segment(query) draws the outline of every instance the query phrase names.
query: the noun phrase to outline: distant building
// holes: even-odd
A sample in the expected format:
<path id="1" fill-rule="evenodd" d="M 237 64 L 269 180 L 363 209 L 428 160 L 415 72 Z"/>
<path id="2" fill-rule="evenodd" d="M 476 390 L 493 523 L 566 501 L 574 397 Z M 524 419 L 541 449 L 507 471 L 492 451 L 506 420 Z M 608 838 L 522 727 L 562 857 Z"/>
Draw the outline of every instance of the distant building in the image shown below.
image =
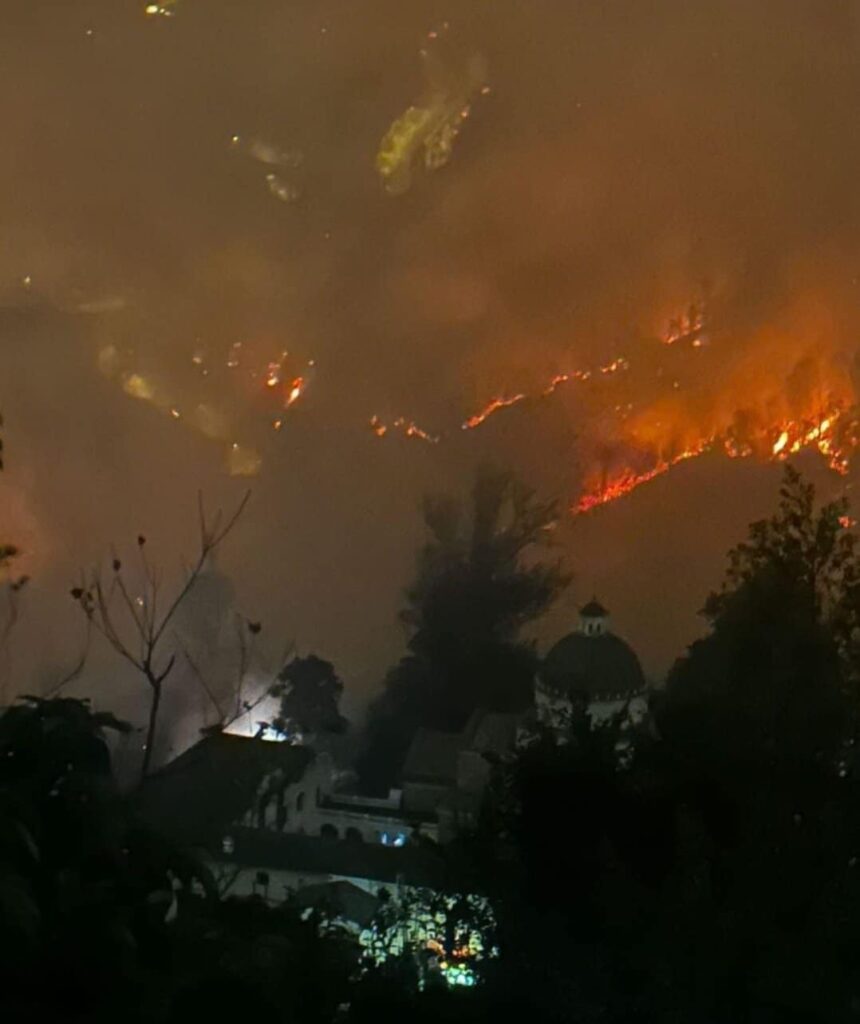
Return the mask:
<path id="1" fill-rule="evenodd" d="M 290 794 L 295 808 L 296 797 L 305 794 L 308 811 L 316 804 L 316 793 L 311 791 L 312 782 L 322 777 L 316 763 L 331 760 L 321 756 L 315 762 L 307 748 L 214 732 L 148 778 L 137 797 L 137 811 L 141 818 L 166 838 L 196 854 L 212 868 L 224 894 L 247 895 L 255 893 L 275 902 L 283 900 L 289 891 L 306 886 L 346 880 L 371 893 L 404 877 L 417 886 L 433 883 L 435 860 L 429 847 L 417 844 L 402 850 L 397 843 L 364 842 L 342 829 L 337 835 L 323 824 L 313 833 L 275 828 L 272 812 L 284 804 L 278 794 Z M 353 803 L 343 813 L 354 814 Z"/>
<path id="2" fill-rule="evenodd" d="M 336 840 L 332 838 L 285 833 L 233 824 L 226 829 L 220 839 L 207 843 L 201 852 L 213 872 L 222 892 L 232 896 L 257 896 L 274 905 L 294 896 L 304 905 L 315 904 L 331 892 L 324 887 L 338 885 L 343 896 L 345 884 L 375 898 L 384 890 L 396 897 L 402 887 L 434 887 L 442 883 L 443 863 L 435 847 L 416 844 L 401 848 Z"/>
<path id="3" fill-rule="evenodd" d="M 287 833 L 402 847 L 419 832 L 425 838 L 444 843 L 475 823 L 480 801 L 491 771 L 489 758 L 508 756 L 514 749 L 518 716 L 476 711 L 463 733 L 447 733 L 419 728 L 407 754 L 400 787 L 391 789 L 383 798 L 357 792 L 354 772 L 337 767 L 334 757 L 324 753 L 317 756 L 301 776 L 286 786 L 279 785 L 279 777 L 262 780 L 256 803 L 247 810 L 242 823 Z"/>
<path id="4" fill-rule="evenodd" d="M 199 848 L 220 839 L 229 825 L 246 815 L 248 809 L 255 806 L 260 788 L 266 780 L 280 779 L 282 786 L 301 776 L 312 756 L 306 748 L 255 738 L 231 735 L 219 731 L 208 734 L 145 780 L 136 798 L 138 812 L 151 826 L 174 842 L 186 847 Z"/>
<path id="5" fill-rule="evenodd" d="M 475 825 L 485 789 L 490 779 L 493 762 L 512 756 L 515 750 L 520 715 L 478 710 L 473 714 L 463 733 L 454 734 L 419 728 L 408 752 L 402 776 L 404 814 L 434 815 L 439 842 L 447 842 Z"/>
<path id="6" fill-rule="evenodd" d="M 315 756 L 302 775 L 286 786 L 280 786 L 277 779 L 263 779 L 254 806 L 249 806 L 242 823 L 289 834 L 316 836 L 333 840 L 348 840 L 354 843 L 374 843 L 386 846 L 402 846 L 418 827 L 430 838 L 436 839 L 434 815 L 415 813 L 409 816 L 404 813 L 402 789 L 393 789 L 384 797 L 372 796 L 355 791 L 355 775 L 351 770 L 340 768 L 330 753 L 324 752 Z"/>
<path id="7" fill-rule="evenodd" d="M 323 928 L 336 927 L 356 942 L 364 966 L 383 963 L 387 957 L 411 949 L 422 963 L 422 978 L 437 971 L 451 985 L 475 984 L 474 964 L 498 953 L 485 937 L 495 930 L 490 904 L 484 896 L 450 891 L 451 876 L 441 846 L 412 837 L 413 842 L 398 841 L 402 831 L 414 826 L 398 812 L 402 793 L 367 804 L 369 798 L 323 788 L 339 778 L 330 754 L 311 761 L 307 748 L 217 732 L 206 737 L 145 782 L 138 797 L 138 814 L 160 833 L 196 856 L 206 867 L 219 893 L 224 897 L 255 898 L 274 906 L 286 902 L 323 915 Z M 383 842 L 377 831 L 385 823 L 394 842 Z M 317 827 L 315 835 L 298 831 L 300 824 Z M 465 920 L 460 920 L 462 906 L 471 908 Z M 288 808 L 287 818 L 277 817 L 279 808 Z M 295 825 L 296 832 L 271 825 Z"/>
<path id="8" fill-rule="evenodd" d="M 648 688 L 638 657 L 629 645 L 609 629 L 609 612 L 594 598 L 580 609 L 579 628 L 559 640 L 546 655 L 539 671 L 535 688 L 535 711 L 538 724 L 555 729 L 564 728 L 578 711 L 585 711 L 594 726 L 603 723 L 622 713 L 632 724 L 641 721 L 648 710 Z"/>

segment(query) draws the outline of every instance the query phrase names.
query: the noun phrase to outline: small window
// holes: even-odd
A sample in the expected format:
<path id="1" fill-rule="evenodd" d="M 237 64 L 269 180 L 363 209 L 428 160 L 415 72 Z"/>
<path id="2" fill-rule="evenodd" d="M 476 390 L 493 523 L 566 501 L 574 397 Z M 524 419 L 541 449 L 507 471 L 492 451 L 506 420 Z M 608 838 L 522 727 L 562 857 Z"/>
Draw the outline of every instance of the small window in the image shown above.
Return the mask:
<path id="1" fill-rule="evenodd" d="M 260 870 L 256 872 L 255 884 L 264 887 L 268 887 L 270 879 L 268 872 Z"/>
<path id="2" fill-rule="evenodd" d="M 352 842 L 363 842 L 364 838 L 360 830 L 354 827 L 350 827 L 346 829 L 345 835 L 345 839 Z"/>
<path id="3" fill-rule="evenodd" d="M 326 823 L 320 828 L 320 836 L 327 840 L 338 840 L 338 829 L 333 825 Z"/>
<path id="4" fill-rule="evenodd" d="M 229 855 L 233 853 L 235 849 L 235 845 L 233 837 L 228 835 L 222 839 L 222 852 Z"/>
<path id="5" fill-rule="evenodd" d="M 303 811 L 305 802 L 305 793 L 301 791 L 298 795 L 296 799 L 296 809 L 299 814 Z"/>

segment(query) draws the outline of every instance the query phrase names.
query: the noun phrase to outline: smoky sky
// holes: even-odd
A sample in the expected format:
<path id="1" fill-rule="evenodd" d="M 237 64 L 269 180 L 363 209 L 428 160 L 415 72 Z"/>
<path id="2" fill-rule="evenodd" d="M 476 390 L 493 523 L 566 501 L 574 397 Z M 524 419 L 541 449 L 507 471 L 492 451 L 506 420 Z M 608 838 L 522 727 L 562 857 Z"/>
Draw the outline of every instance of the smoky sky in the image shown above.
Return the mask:
<path id="1" fill-rule="evenodd" d="M 239 339 L 259 362 L 282 350 L 315 372 L 277 435 L 260 397 L 210 385 L 264 455 L 250 508 L 218 562 L 234 582 L 236 608 L 261 621 L 273 652 L 288 640 L 335 660 L 357 708 L 403 646 L 395 614 L 420 538 L 419 498 L 426 490 L 462 490 L 479 458 L 509 463 L 544 492 L 568 500 L 577 470 L 577 438 L 556 415 L 514 417 L 479 440 L 458 434 L 457 425 L 492 395 L 539 387 L 548 375 L 612 358 L 624 340 L 652 334 L 705 288 L 719 305 L 726 362 L 741 366 L 762 330 L 778 329 L 813 318 L 829 346 L 852 351 L 858 320 L 857 102 L 860 73 L 856 4 L 822 0 L 604 2 L 357 0 L 179 0 L 169 17 L 147 17 L 138 0 L 4 1 L 0 5 L 0 297 L 7 470 L 2 480 L 4 534 L 19 542 L 33 577 L 11 659 L 10 691 L 48 684 L 76 655 L 80 632 L 65 593 L 76 571 L 146 532 L 170 571 L 193 549 L 198 489 L 212 506 L 237 502 L 246 483 L 226 477 L 220 447 L 124 393 L 97 371 L 98 352 L 113 344 L 185 397 L 187 366 L 198 347 L 220 354 Z M 697 632 L 696 610 L 721 574 L 723 551 L 772 500 L 778 469 L 706 458 L 591 516 L 565 523 L 556 536 L 577 582 L 541 632 L 546 640 L 571 625 L 576 602 L 596 590 L 656 676 Z M 447 167 L 417 175 L 405 195 L 385 195 L 374 167 L 375 152 L 388 127 L 425 89 L 418 51 L 445 22 L 456 53 L 485 57 L 491 93 L 475 100 Z M 282 203 L 267 186 L 265 167 L 242 148 L 251 138 L 302 156 L 287 171 L 292 199 Z M 97 649 L 83 686 L 133 708 L 134 687 L 117 665 Z M 406 417 L 448 435 L 438 446 L 371 434 L 370 416 Z"/>

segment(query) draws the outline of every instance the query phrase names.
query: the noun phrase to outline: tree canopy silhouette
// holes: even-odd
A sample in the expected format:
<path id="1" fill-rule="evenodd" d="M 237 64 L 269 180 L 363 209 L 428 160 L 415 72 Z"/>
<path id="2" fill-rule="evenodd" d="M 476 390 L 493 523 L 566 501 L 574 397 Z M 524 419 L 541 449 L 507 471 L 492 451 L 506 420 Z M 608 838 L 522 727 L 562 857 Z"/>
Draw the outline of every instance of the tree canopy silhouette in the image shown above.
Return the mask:
<path id="1" fill-rule="evenodd" d="M 419 555 L 416 578 L 406 592 L 406 605 L 400 616 L 408 632 L 409 653 L 387 674 L 382 695 L 370 710 L 367 753 L 362 761 L 362 776 L 378 785 L 391 780 L 418 726 L 458 731 L 477 707 L 505 711 L 521 710 L 530 703 L 537 658 L 534 646 L 520 632 L 549 608 L 571 579 L 558 560 L 542 561 L 538 554 L 547 547 L 558 516 L 557 502 L 540 502 L 535 492 L 508 472 L 485 467 L 478 471 L 467 512 L 462 503 L 448 496 L 427 498 L 423 509 L 428 538 Z"/>
<path id="2" fill-rule="evenodd" d="M 303 734 L 334 733 L 344 732 L 347 726 L 346 719 L 339 713 L 339 704 L 344 684 L 336 673 L 333 664 L 314 655 L 303 658 L 293 658 L 278 675 L 278 682 L 270 691 L 281 698 L 279 714 L 273 724 L 279 731 L 291 737 Z"/>
<path id="3" fill-rule="evenodd" d="M 761 762 L 797 767 L 799 761 L 834 766 L 841 742 L 847 738 L 849 707 L 846 697 L 854 675 L 857 595 L 860 576 L 855 535 L 846 528 L 847 503 L 837 500 L 817 509 L 814 489 L 790 466 L 786 468 L 776 515 L 751 525 L 748 539 L 730 551 L 728 571 L 723 586 L 709 596 L 703 612 L 711 628 L 672 669 L 661 706 L 660 727 L 675 744 L 690 750 L 720 752 L 742 764 Z"/>

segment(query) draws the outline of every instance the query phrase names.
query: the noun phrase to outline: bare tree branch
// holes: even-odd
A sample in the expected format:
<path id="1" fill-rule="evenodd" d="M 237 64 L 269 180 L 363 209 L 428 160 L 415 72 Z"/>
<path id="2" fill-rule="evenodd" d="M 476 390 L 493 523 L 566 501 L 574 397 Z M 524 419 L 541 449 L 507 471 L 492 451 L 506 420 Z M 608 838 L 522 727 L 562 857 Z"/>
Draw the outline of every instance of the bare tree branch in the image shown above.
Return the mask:
<path id="1" fill-rule="evenodd" d="M 162 576 L 145 551 L 146 538 L 141 535 L 137 537 L 144 593 L 136 602 L 126 581 L 122 564 L 116 554 L 112 553 L 112 578 L 110 587 L 106 589 L 98 570 L 71 591 L 91 627 L 98 631 L 115 651 L 142 675 L 150 690 L 150 706 L 141 776 L 147 776 L 151 763 L 164 682 L 175 666 L 176 652 L 171 653 L 163 662 L 163 643 L 168 627 L 202 573 L 210 556 L 223 542 L 235 526 L 251 498 L 248 490 L 225 524 L 220 510 L 207 522 L 202 495 L 198 494 L 200 541 L 199 555 L 164 613 L 158 614 Z M 121 625 L 113 612 L 118 603 L 128 617 L 128 626 Z M 243 653 L 242 672 L 246 670 L 245 653 Z M 195 665 L 185 651 L 188 664 Z M 197 677 L 203 682 L 202 675 L 195 669 Z M 138 654 L 133 653 L 133 646 L 138 647 Z M 210 698 L 218 706 L 210 691 Z M 132 640 L 124 638 L 130 633 Z"/>
<path id="2" fill-rule="evenodd" d="M 194 675 L 209 698 L 218 715 L 219 722 L 223 722 L 225 718 L 224 711 L 211 688 L 206 680 L 204 675 L 186 647 L 182 646 L 182 652 Z"/>

